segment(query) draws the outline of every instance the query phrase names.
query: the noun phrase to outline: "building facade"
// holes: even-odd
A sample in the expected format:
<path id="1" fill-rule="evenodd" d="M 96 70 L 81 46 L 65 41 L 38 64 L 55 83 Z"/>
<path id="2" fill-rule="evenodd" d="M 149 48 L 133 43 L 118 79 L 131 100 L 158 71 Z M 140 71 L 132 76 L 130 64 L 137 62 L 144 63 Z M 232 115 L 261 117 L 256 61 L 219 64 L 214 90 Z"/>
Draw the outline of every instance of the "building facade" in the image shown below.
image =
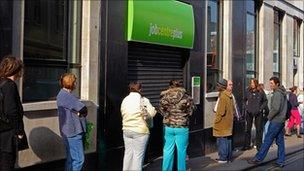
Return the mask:
<path id="1" fill-rule="evenodd" d="M 190 157 L 200 156 L 216 151 L 216 141 L 212 136 L 213 108 L 217 98 L 216 83 L 219 78 L 231 79 L 234 83 L 233 93 L 236 97 L 240 110 L 244 112 L 242 99 L 250 78 L 256 78 L 269 90 L 269 78 L 274 75 L 280 77 L 284 86 L 288 88 L 295 85 L 302 89 L 304 85 L 304 2 L 300 0 L 265 1 L 261 0 L 228 1 L 222 0 L 182 0 L 178 1 L 170 0 L 165 4 L 142 1 L 141 7 L 149 11 L 154 11 L 153 16 L 158 19 L 149 24 L 150 38 L 137 33 L 142 31 L 145 22 L 153 18 L 136 8 L 137 0 L 115 1 L 71 1 L 61 0 L 47 1 L 39 0 L 35 1 L 23 0 L 19 1 L 1 0 L 0 5 L 0 52 L 1 58 L 6 54 L 12 54 L 21 58 L 25 64 L 24 77 L 18 84 L 25 111 L 25 127 L 31 149 L 19 152 L 17 168 L 38 168 L 50 163 L 61 163 L 65 157 L 64 147 L 59 134 L 55 97 L 59 89 L 58 78 L 63 72 L 72 72 L 77 75 L 78 87 L 75 92 L 89 107 L 88 119 L 95 124 L 92 147 L 86 152 L 88 160 L 86 170 L 105 168 L 109 170 L 121 169 L 124 148 L 121 127 L 120 103 L 127 94 L 128 81 L 137 80 L 143 82 L 143 94 L 151 99 L 152 103 L 157 107 L 160 91 L 168 87 L 168 81 L 173 78 L 183 80 L 184 86 L 195 99 L 197 108 L 190 120 L 190 135 L 188 153 Z M 162 155 L 162 117 L 157 114 L 151 133 L 145 163 Z M 234 142 L 237 146 L 243 143 L 243 131 L 234 131 Z M 235 122 L 235 130 L 244 130 L 245 121 Z M 152 39 L 157 34 L 168 37 Z M 163 12 L 172 10 L 173 15 Z M 184 16 L 191 18 L 183 20 Z M 181 40 L 188 37 L 187 41 Z"/>

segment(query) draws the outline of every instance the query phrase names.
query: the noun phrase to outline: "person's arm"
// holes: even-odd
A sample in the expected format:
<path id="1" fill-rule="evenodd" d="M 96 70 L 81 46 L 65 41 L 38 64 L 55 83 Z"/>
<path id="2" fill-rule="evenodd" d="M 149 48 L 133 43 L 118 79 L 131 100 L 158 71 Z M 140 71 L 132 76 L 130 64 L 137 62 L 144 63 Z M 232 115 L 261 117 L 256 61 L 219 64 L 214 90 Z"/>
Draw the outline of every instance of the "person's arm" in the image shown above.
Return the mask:
<path id="1" fill-rule="evenodd" d="M 165 117 L 169 115 L 169 112 L 167 111 L 171 110 L 168 108 L 170 108 L 170 104 L 166 99 L 164 96 L 161 96 L 160 102 L 159 105 L 159 111 L 161 115 Z"/>
<path id="2" fill-rule="evenodd" d="M 260 107 L 260 109 L 261 113 L 264 109 L 266 109 L 268 102 L 266 95 L 264 91 L 261 91 L 262 97 L 261 102 L 262 100 L 262 103 Z"/>
<path id="3" fill-rule="evenodd" d="M 157 112 L 155 108 L 156 107 L 153 107 L 149 100 L 150 99 L 144 98 L 144 103 L 146 107 L 148 114 L 149 112 L 150 117 L 154 117 L 155 116 Z"/>
<path id="4" fill-rule="evenodd" d="M 215 121 L 213 122 L 217 123 L 220 122 L 222 118 L 226 113 L 226 105 L 224 99 L 225 98 L 220 97 L 217 110 L 215 116 Z"/>
<path id="5" fill-rule="evenodd" d="M 60 101 L 60 105 L 68 109 L 74 113 L 81 117 L 87 115 L 87 108 L 84 103 L 83 103 L 77 98 L 72 94 L 68 93 L 64 94 L 63 94 L 60 99 L 56 99 L 59 101 Z"/>
<path id="6" fill-rule="evenodd" d="M 270 120 L 271 121 L 275 116 L 279 114 L 280 110 L 281 102 L 281 97 L 279 93 L 274 93 L 272 99 L 273 97 L 270 110 L 268 116 L 268 120 Z"/>
<path id="7" fill-rule="evenodd" d="M 23 114 L 22 103 L 21 105 L 20 97 L 18 92 L 17 85 L 13 82 L 9 81 L 2 87 L 2 91 L 4 96 L 3 106 L 4 108 L 4 112 L 7 116 L 10 121 L 11 121 L 17 135 L 21 135 L 24 133 Z"/>

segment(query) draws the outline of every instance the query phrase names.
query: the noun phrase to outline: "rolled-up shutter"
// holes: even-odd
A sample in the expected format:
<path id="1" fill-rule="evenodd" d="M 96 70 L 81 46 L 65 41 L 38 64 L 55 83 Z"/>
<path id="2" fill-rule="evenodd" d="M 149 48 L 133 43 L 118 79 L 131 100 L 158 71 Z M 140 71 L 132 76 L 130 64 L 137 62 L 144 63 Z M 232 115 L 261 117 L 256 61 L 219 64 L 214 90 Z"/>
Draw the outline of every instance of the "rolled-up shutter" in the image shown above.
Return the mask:
<path id="1" fill-rule="evenodd" d="M 138 81 L 142 83 L 142 92 L 145 97 L 149 98 L 153 105 L 157 105 L 159 101 L 160 92 L 166 89 L 169 85 L 169 81 L 172 79 L 178 79 L 183 80 L 184 76 L 184 72 L 185 58 L 187 50 L 183 49 L 164 46 L 154 45 L 141 43 L 129 42 L 128 51 L 128 81 Z"/>

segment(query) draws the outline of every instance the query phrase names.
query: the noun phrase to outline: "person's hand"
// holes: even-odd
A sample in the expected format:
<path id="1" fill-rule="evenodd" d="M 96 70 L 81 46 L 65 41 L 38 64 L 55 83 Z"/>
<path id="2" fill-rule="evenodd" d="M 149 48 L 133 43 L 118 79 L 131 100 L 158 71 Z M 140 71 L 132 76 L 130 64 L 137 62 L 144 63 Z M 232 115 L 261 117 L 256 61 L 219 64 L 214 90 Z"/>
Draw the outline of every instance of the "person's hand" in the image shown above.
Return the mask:
<path id="1" fill-rule="evenodd" d="M 24 135 L 22 134 L 16 136 L 20 139 L 22 139 Z"/>

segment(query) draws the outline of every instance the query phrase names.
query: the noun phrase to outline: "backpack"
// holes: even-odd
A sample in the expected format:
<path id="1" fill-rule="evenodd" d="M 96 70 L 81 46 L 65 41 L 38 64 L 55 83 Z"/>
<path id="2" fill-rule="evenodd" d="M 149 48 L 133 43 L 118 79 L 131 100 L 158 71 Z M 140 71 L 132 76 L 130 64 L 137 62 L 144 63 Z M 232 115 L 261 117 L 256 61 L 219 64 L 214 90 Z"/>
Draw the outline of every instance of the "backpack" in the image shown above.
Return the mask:
<path id="1" fill-rule="evenodd" d="M 292 106 L 289 100 L 289 95 L 290 94 L 286 95 L 287 106 L 286 119 L 287 120 L 290 118 L 291 114 Z"/>

